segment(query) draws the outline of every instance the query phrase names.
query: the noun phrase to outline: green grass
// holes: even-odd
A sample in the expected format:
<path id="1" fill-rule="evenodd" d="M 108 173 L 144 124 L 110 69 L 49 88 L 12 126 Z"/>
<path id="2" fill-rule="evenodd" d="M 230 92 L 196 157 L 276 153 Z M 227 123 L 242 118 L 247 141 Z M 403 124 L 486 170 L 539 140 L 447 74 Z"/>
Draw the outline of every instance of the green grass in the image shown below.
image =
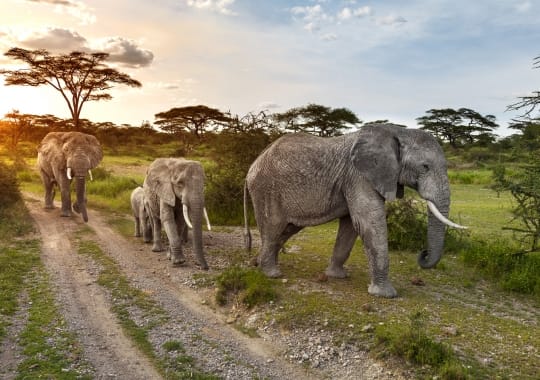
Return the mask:
<path id="1" fill-rule="evenodd" d="M 22 352 L 25 358 L 18 366 L 18 379 L 42 378 L 69 379 L 89 379 L 94 378 L 89 374 L 91 370 L 86 362 L 78 359 L 82 353 L 80 346 L 76 342 L 74 334 L 65 329 L 65 323 L 55 304 L 54 296 L 51 289 L 47 275 L 43 267 L 39 266 L 33 274 L 33 285 L 28 289 L 30 306 L 27 325 L 20 335 L 20 344 L 23 348 Z"/>
<path id="2" fill-rule="evenodd" d="M 32 236 L 33 228 L 28 212 L 21 201 L 4 208 L 0 217 L 0 233 L 2 237 L 0 244 L 0 343 L 6 337 L 7 329 L 15 316 L 16 312 L 22 308 L 21 302 L 25 302 L 26 307 L 23 311 L 26 319 L 22 330 L 16 339 L 23 355 L 22 360 L 17 369 L 17 379 L 51 378 L 58 379 L 90 379 L 91 368 L 80 356 L 80 346 L 75 336 L 65 328 L 65 322 L 56 305 L 48 276 L 40 260 L 40 242 Z"/>
<path id="3" fill-rule="evenodd" d="M 275 300 L 277 295 L 274 289 L 272 280 L 268 279 L 260 270 L 240 268 L 242 267 L 234 266 L 223 271 L 216 279 L 216 300 L 221 306 L 231 302 L 230 298 L 238 299 L 243 304 L 249 308 Z"/>

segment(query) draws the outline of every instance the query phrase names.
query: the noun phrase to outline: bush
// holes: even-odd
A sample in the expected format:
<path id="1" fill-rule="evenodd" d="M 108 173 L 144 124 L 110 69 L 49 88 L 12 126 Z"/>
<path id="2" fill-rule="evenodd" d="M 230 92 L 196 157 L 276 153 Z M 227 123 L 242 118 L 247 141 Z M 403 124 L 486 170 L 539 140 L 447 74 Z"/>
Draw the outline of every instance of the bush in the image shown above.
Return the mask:
<path id="1" fill-rule="evenodd" d="M 243 304 L 250 308 L 256 305 L 268 302 L 275 299 L 277 294 L 273 287 L 271 280 L 266 277 L 263 273 L 255 269 L 247 269 L 236 266 L 234 266 L 221 273 L 216 279 L 217 287 L 216 300 L 218 304 L 225 305 L 230 302 L 230 298 L 237 298 Z"/>
<path id="2" fill-rule="evenodd" d="M 0 189 L 2 189 L 0 192 L 0 215 L 9 207 L 21 199 L 20 191 L 18 186 L 18 182 L 15 169 L 14 168 L 3 163 L 0 163 Z"/>
<path id="3" fill-rule="evenodd" d="M 391 328 L 387 325 L 381 325 L 376 330 L 376 339 L 378 344 L 386 346 L 390 353 L 416 364 L 433 367 L 442 379 L 468 379 L 469 377 L 465 370 L 458 362 L 453 351 L 449 346 L 434 340 L 426 334 L 425 321 L 425 315 L 419 311 L 410 316 L 408 325 Z"/>
<path id="4" fill-rule="evenodd" d="M 386 204 L 388 231 L 388 244 L 390 249 L 399 250 L 414 250 L 419 248 L 419 245 L 425 244 L 427 235 L 427 220 L 426 211 L 421 205 L 420 201 L 410 198 L 404 198 Z"/>
<path id="5" fill-rule="evenodd" d="M 465 263 L 474 267 L 479 271 L 497 282 L 503 289 L 520 293 L 532 295 L 540 299 L 540 253 L 525 253 L 518 251 L 518 247 L 510 243 L 506 240 L 498 241 L 470 241 L 460 252 Z"/>

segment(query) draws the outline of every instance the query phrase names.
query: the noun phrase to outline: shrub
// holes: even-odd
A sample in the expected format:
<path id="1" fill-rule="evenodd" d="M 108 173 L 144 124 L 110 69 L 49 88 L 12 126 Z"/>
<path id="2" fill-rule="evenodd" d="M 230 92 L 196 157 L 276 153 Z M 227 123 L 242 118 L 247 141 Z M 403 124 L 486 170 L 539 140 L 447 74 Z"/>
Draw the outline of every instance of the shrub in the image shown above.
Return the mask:
<path id="1" fill-rule="evenodd" d="M 409 322 L 406 326 L 392 327 L 388 325 L 381 325 L 376 330 L 376 340 L 379 345 L 384 345 L 392 354 L 405 359 L 416 364 L 433 367 L 442 379 L 468 379 L 469 377 L 465 370 L 458 362 L 453 351 L 449 346 L 434 340 L 426 334 L 425 321 L 425 315 L 420 312 L 415 312 L 409 318 Z"/>
<path id="2" fill-rule="evenodd" d="M 236 266 L 234 266 L 221 273 L 216 279 L 217 287 L 216 300 L 218 304 L 225 305 L 230 302 L 231 297 L 236 298 L 243 304 L 250 308 L 256 305 L 268 302 L 275 299 L 277 294 L 273 287 L 271 280 L 266 277 L 263 273 L 255 269 L 247 269 Z"/>
<path id="3" fill-rule="evenodd" d="M 410 250 L 417 249 L 421 243 L 426 241 L 427 218 L 425 209 L 422 208 L 420 202 L 411 198 L 405 198 L 392 202 L 386 204 L 388 231 L 388 244 L 390 249 L 401 250 Z"/>
<path id="4" fill-rule="evenodd" d="M 20 200 L 21 200 L 21 196 L 18 185 L 18 182 L 15 169 L 14 168 L 3 163 L 0 163 L 0 188 L 3 191 L 0 191 L 0 214 L 4 211 L 11 205 Z"/>

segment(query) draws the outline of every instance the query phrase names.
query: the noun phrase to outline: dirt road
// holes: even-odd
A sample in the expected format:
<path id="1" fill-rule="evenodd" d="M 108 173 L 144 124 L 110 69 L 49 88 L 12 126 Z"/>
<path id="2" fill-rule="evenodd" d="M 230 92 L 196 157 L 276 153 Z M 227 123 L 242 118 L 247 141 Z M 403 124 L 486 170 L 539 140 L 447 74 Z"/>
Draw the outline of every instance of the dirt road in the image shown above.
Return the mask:
<path id="1" fill-rule="evenodd" d="M 279 334 L 263 334 L 255 338 L 242 334 L 228 323 L 227 316 L 209 306 L 209 291 L 191 287 L 194 271 L 198 271 L 193 263 L 181 268 L 172 268 L 164 253 L 154 253 L 137 238 L 127 239 L 113 230 L 100 213 L 90 210 L 88 227 L 94 232 L 95 240 L 105 254 L 113 258 L 133 286 L 145 292 L 163 308 L 169 317 L 168 321 L 152 329 L 148 337 L 158 354 L 164 342 L 169 340 L 180 341 L 186 349 L 186 354 L 193 357 L 198 368 L 205 372 L 229 379 L 250 379 L 257 378 L 280 379 L 322 379 L 327 378 L 382 379 L 389 378 L 379 363 L 373 362 L 366 354 L 356 353 L 355 362 L 345 368 L 337 362 L 335 368 L 320 370 L 306 367 L 288 360 L 284 354 L 291 339 L 290 334 L 287 341 L 280 338 Z M 95 370 L 96 378 L 141 379 L 157 379 L 162 378 L 150 362 L 125 335 L 111 309 L 113 300 L 97 282 L 99 269 L 93 260 L 78 254 L 72 244 L 74 235 L 84 224 L 78 216 L 67 218 L 59 218 L 59 209 L 43 210 L 42 201 L 27 193 L 27 205 L 37 225 L 42 241 L 42 258 L 54 284 L 57 301 L 68 325 L 76 334 L 82 346 L 85 358 Z M 222 238 L 219 233 L 213 233 L 205 239 L 214 242 Z M 301 340 L 292 338 L 298 345 Z"/>

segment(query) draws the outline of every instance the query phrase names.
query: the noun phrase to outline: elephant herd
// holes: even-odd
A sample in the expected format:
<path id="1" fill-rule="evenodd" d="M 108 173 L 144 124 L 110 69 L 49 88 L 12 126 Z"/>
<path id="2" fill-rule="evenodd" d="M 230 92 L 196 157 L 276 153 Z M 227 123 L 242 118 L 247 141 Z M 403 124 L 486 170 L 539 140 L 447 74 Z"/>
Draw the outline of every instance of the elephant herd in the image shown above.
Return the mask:
<path id="1" fill-rule="evenodd" d="M 385 202 L 403 197 L 405 185 L 416 190 L 428 205 L 427 249 L 421 251 L 417 261 L 422 268 L 433 268 L 442 257 L 446 225 L 456 228 L 466 228 L 449 221 L 450 191 L 444 154 L 437 140 L 429 133 L 416 129 L 408 129 L 390 124 L 369 124 L 358 131 L 337 137 L 323 138 L 301 133 L 282 136 L 266 148 L 252 164 L 247 174 L 244 189 L 244 208 L 246 247 L 251 250 L 251 235 L 248 224 L 247 210 L 250 197 L 261 238 L 261 246 L 256 262 L 268 277 L 279 277 L 278 254 L 286 241 L 305 227 L 319 225 L 338 218 L 339 224 L 335 245 L 326 272 L 327 276 L 341 278 L 346 276 L 344 265 L 358 236 L 362 239 L 371 277 L 368 293 L 376 296 L 395 297 L 397 293 L 388 278 L 389 264 Z M 174 266 L 185 263 L 183 246 L 187 240 L 188 227 L 192 229 L 193 251 L 198 264 L 203 269 L 208 269 L 203 250 L 203 222 L 211 229 L 204 201 L 204 170 L 199 162 L 182 158 L 157 158 L 148 168 L 143 185 L 134 189 L 130 197 L 135 223 L 135 235 L 152 244 L 152 251 L 162 251 L 161 231 L 163 226 L 169 242 L 168 256 Z M 90 170 L 98 165 L 104 155 L 96 137 L 77 132 L 51 132 L 43 140 L 38 149 L 38 164 L 45 189 L 45 208 L 53 208 L 54 184 L 60 188 L 62 204 L 61 216 L 71 216 L 70 182 L 76 178 L 76 201 L 72 206 L 87 222 L 85 179 Z"/>

